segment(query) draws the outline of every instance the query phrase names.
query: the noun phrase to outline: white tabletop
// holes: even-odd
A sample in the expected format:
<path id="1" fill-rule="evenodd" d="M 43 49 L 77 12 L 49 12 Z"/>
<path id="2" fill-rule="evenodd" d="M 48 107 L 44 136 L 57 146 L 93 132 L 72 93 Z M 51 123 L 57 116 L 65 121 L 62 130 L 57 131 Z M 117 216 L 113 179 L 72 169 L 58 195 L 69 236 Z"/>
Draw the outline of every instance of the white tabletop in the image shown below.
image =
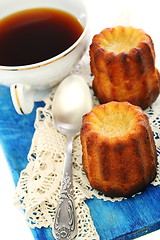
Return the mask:
<path id="1" fill-rule="evenodd" d="M 152 0 L 152 2 L 144 0 L 123 0 L 119 1 L 114 0 L 110 1 L 102 0 L 85 0 L 88 6 L 90 17 L 90 21 L 92 28 L 92 32 L 96 33 L 106 27 L 109 27 L 116 24 L 125 24 L 129 23 L 134 26 L 142 28 L 153 37 L 154 42 L 157 43 L 156 48 L 158 50 L 158 41 L 160 44 L 160 31 L 159 24 L 157 21 L 157 17 L 159 17 L 159 9 L 158 0 Z M 5 236 L 6 240 L 14 239 L 19 240 L 32 240 L 34 239 L 31 232 L 25 222 L 23 211 L 19 210 L 13 204 L 14 200 L 14 193 L 15 189 L 9 168 L 1 147 L 0 148 L 0 200 L 1 236 Z M 160 230 L 159 230 L 147 235 L 140 238 L 142 240 L 159 239 L 160 235 Z M 160 56 L 156 57 L 160 58 Z"/>

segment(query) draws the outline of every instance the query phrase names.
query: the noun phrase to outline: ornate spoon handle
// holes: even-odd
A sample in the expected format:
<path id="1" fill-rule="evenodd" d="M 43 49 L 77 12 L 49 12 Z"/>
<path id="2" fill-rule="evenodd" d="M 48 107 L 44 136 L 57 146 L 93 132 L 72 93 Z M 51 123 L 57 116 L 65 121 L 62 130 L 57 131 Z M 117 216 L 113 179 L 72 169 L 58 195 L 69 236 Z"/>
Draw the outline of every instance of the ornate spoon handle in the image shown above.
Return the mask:
<path id="1" fill-rule="evenodd" d="M 60 197 L 59 202 L 56 209 L 56 213 L 52 229 L 53 235 L 57 240 L 70 240 L 76 237 L 76 227 L 75 214 L 73 198 L 73 194 L 72 173 L 72 148 L 73 138 L 71 137 L 67 137 L 67 147 L 64 164 L 64 170 L 63 174 L 62 185 L 60 193 Z"/>

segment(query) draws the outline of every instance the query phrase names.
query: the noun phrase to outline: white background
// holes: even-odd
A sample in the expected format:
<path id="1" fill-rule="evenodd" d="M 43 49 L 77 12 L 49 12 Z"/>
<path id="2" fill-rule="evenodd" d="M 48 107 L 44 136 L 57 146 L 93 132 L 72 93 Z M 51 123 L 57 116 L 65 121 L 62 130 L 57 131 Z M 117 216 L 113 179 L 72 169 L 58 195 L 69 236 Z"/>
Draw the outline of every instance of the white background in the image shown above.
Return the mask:
<path id="1" fill-rule="evenodd" d="M 92 35 L 99 32 L 104 28 L 113 26 L 117 24 L 129 24 L 138 28 L 142 28 L 149 34 L 150 34 L 154 42 L 157 56 L 157 66 L 159 65 L 160 51 L 159 52 L 160 44 L 160 34 L 159 5 L 158 0 L 147 1 L 141 0 L 136 0 L 132 1 L 128 0 L 123 0 L 119 1 L 113 0 L 109 1 L 105 0 L 86 0 L 89 12 L 90 19 L 91 33 Z M 25 240 L 33 240 L 33 237 L 30 231 L 25 222 L 23 212 L 15 207 L 13 203 L 15 188 L 5 157 L 0 146 L 0 221 L 0 239 L 10 240 L 8 239 Z M 160 230 L 142 237 L 139 239 L 145 240 L 156 239 L 160 239 Z"/>

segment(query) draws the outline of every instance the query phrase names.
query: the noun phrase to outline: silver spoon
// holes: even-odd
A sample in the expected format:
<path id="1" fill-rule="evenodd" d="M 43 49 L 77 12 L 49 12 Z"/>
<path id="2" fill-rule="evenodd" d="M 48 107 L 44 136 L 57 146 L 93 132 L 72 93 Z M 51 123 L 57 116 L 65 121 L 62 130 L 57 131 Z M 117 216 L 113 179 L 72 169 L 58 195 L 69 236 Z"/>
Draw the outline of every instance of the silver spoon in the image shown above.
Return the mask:
<path id="1" fill-rule="evenodd" d="M 79 133 L 82 121 L 82 116 L 91 110 L 93 106 L 91 94 L 87 84 L 83 78 L 79 76 L 75 75 L 71 75 L 64 80 L 59 86 L 55 94 L 53 101 L 53 114 L 56 126 L 59 131 L 66 136 L 67 142 L 66 153 L 64 163 L 64 168 L 59 202 L 57 206 L 56 213 L 52 229 L 53 235 L 57 240 L 63 239 L 68 240 L 74 239 L 77 233 L 75 213 L 73 197 L 72 171 L 72 143 L 75 136 Z"/>

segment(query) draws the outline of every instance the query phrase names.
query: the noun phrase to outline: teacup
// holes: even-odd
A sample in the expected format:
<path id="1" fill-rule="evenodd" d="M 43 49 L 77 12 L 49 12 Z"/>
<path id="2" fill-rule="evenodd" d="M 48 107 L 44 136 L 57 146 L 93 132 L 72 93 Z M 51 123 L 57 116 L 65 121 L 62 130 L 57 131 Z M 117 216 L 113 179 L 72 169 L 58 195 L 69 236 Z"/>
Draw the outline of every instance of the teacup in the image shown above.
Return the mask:
<path id="1" fill-rule="evenodd" d="M 32 110 L 34 106 L 34 102 L 43 100 L 47 93 L 48 94 L 52 87 L 56 85 L 61 81 L 67 76 L 68 76 L 73 68 L 79 61 L 83 55 L 87 48 L 89 44 L 88 23 L 88 16 L 86 8 L 84 2 L 81 0 L 38 0 L 29 0 L 25 1 L 17 0 L 1 0 L 0 7 L 0 19 L 1 19 L 13 13 L 28 9 L 39 8 L 46 8 L 59 9 L 63 11 L 67 12 L 73 15 L 80 23 L 83 27 L 83 31 L 79 38 L 68 48 L 59 54 L 46 60 L 39 62 L 31 64 L 18 66 L 6 66 L 0 65 L 0 84 L 10 87 L 11 91 L 11 95 L 14 106 L 16 110 L 19 114 L 29 114 Z"/>

